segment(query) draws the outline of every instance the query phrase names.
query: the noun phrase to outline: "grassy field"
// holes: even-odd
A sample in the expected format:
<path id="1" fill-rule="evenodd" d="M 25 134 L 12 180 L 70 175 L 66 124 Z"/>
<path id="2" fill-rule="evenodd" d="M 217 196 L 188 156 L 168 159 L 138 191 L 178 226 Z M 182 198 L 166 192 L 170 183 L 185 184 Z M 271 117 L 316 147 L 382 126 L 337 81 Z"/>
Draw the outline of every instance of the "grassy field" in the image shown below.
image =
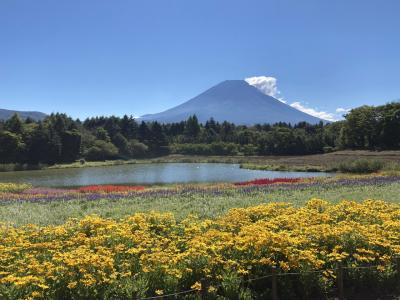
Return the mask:
<path id="1" fill-rule="evenodd" d="M 333 202 L 337 202 L 344 199 L 357 201 L 367 199 L 384 200 L 390 202 L 400 202 L 400 183 L 398 179 L 382 182 L 370 179 L 363 181 L 343 179 L 337 184 L 328 179 L 324 179 L 314 183 L 276 185 L 272 186 L 234 187 L 229 184 L 213 184 L 154 187 L 143 192 L 115 197 L 111 194 L 106 195 L 84 196 L 79 194 L 75 196 L 48 196 L 41 200 L 23 201 L 19 200 L 3 201 L 0 207 L 0 222 L 21 225 L 30 223 L 39 225 L 62 224 L 70 218 L 81 218 L 86 215 L 93 214 L 108 218 L 118 219 L 137 212 L 148 212 L 152 211 L 173 213 L 179 221 L 192 213 L 202 218 L 214 218 L 225 213 L 231 208 L 240 207 L 247 207 L 270 202 L 290 202 L 297 206 L 301 205 L 312 198 L 320 198 Z M 26 200 L 30 199 L 28 194 Z"/>

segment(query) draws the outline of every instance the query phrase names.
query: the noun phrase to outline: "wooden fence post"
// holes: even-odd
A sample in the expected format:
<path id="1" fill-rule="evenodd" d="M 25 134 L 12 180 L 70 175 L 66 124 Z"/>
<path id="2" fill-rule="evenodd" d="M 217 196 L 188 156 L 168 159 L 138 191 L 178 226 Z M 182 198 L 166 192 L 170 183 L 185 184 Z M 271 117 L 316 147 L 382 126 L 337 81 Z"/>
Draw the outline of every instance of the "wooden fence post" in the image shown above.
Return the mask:
<path id="1" fill-rule="evenodd" d="M 345 300 L 344 293 L 343 273 L 343 269 L 342 264 L 340 261 L 337 265 L 337 272 L 336 274 L 337 278 L 338 296 L 338 300 Z"/>
<path id="2" fill-rule="evenodd" d="M 272 300 L 278 300 L 277 283 L 277 270 L 275 266 L 273 266 L 272 269 Z"/>

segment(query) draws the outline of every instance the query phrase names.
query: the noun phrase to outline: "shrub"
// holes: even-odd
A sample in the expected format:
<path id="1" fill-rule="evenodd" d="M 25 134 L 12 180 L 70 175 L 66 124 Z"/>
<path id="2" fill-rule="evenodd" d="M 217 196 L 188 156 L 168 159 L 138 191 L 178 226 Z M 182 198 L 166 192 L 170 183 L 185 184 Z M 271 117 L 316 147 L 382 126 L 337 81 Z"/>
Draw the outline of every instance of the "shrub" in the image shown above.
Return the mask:
<path id="1" fill-rule="evenodd" d="M 359 159 L 351 162 L 347 161 L 339 164 L 337 168 L 340 172 L 347 173 L 370 173 L 377 172 L 383 169 L 385 165 L 382 161 L 376 160 L 363 159 Z"/>
<path id="2" fill-rule="evenodd" d="M 142 143 L 137 140 L 133 139 L 128 142 L 127 151 L 128 155 L 135 158 L 138 157 L 143 157 L 147 155 L 148 153 L 148 146 L 143 143 Z"/>
<path id="3" fill-rule="evenodd" d="M 257 147 L 251 144 L 247 144 L 247 145 L 242 146 L 242 149 L 241 150 L 245 156 L 248 156 L 257 155 Z"/>
<path id="4" fill-rule="evenodd" d="M 330 153 L 334 151 L 334 148 L 330 146 L 327 146 L 323 147 L 323 152 L 326 153 Z"/>
<path id="5" fill-rule="evenodd" d="M 85 158 L 90 161 L 103 160 L 116 158 L 118 155 L 118 148 L 114 145 L 112 143 L 101 140 L 96 140 L 93 146 L 88 149 L 85 154 Z"/>

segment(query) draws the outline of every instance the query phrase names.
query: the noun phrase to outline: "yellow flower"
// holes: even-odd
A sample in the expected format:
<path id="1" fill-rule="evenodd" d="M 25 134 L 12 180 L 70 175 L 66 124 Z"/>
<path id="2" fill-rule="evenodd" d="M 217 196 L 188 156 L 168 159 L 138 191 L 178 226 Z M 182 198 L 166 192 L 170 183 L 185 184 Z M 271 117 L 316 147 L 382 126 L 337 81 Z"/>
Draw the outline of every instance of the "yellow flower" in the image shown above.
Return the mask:
<path id="1" fill-rule="evenodd" d="M 37 291 L 33 291 L 31 294 L 32 299 L 33 298 L 37 298 L 42 296 L 42 294 L 41 293 Z"/>
<path id="2" fill-rule="evenodd" d="M 71 282 L 66 286 L 70 289 L 74 289 L 77 285 L 77 282 L 75 281 Z"/>
<path id="3" fill-rule="evenodd" d="M 191 289 L 200 290 L 202 289 L 202 287 L 201 283 L 197 281 L 197 282 L 194 283 L 191 287 Z"/>
<path id="4" fill-rule="evenodd" d="M 156 295 L 163 295 L 164 293 L 164 291 L 160 289 L 156 289 L 158 290 L 155 290 Z"/>

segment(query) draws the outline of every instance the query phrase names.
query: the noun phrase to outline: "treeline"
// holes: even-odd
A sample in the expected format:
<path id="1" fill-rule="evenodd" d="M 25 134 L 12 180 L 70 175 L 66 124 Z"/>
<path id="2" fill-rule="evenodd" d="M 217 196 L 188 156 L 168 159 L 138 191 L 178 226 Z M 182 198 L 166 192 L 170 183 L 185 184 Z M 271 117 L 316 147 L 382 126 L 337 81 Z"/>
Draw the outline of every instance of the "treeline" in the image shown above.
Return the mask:
<path id="1" fill-rule="evenodd" d="M 345 120 L 328 124 L 320 123 L 314 126 L 303 122 L 294 125 L 283 123 L 248 126 L 238 126 L 227 122 L 219 123 L 212 119 L 200 125 L 195 115 L 180 123 L 162 124 L 155 122 L 137 122 L 132 116 L 116 117 L 101 117 L 89 118 L 83 121 L 73 119 L 64 114 L 52 114 L 44 120 L 36 122 L 30 119 L 22 120 L 16 115 L 6 121 L 0 122 L 0 163 L 50 164 L 75 161 L 79 159 L 93 160 L 122 159 L 152 157 L 174 153 L 200 155 L 293 155 L 313 154 L 334 151 L 340 149 L 369 149 L 373 150 L 400 149 L 400 103 L 396 102 L 376 107 L 364 106 L 352 110 L 345 116 Z"/>

